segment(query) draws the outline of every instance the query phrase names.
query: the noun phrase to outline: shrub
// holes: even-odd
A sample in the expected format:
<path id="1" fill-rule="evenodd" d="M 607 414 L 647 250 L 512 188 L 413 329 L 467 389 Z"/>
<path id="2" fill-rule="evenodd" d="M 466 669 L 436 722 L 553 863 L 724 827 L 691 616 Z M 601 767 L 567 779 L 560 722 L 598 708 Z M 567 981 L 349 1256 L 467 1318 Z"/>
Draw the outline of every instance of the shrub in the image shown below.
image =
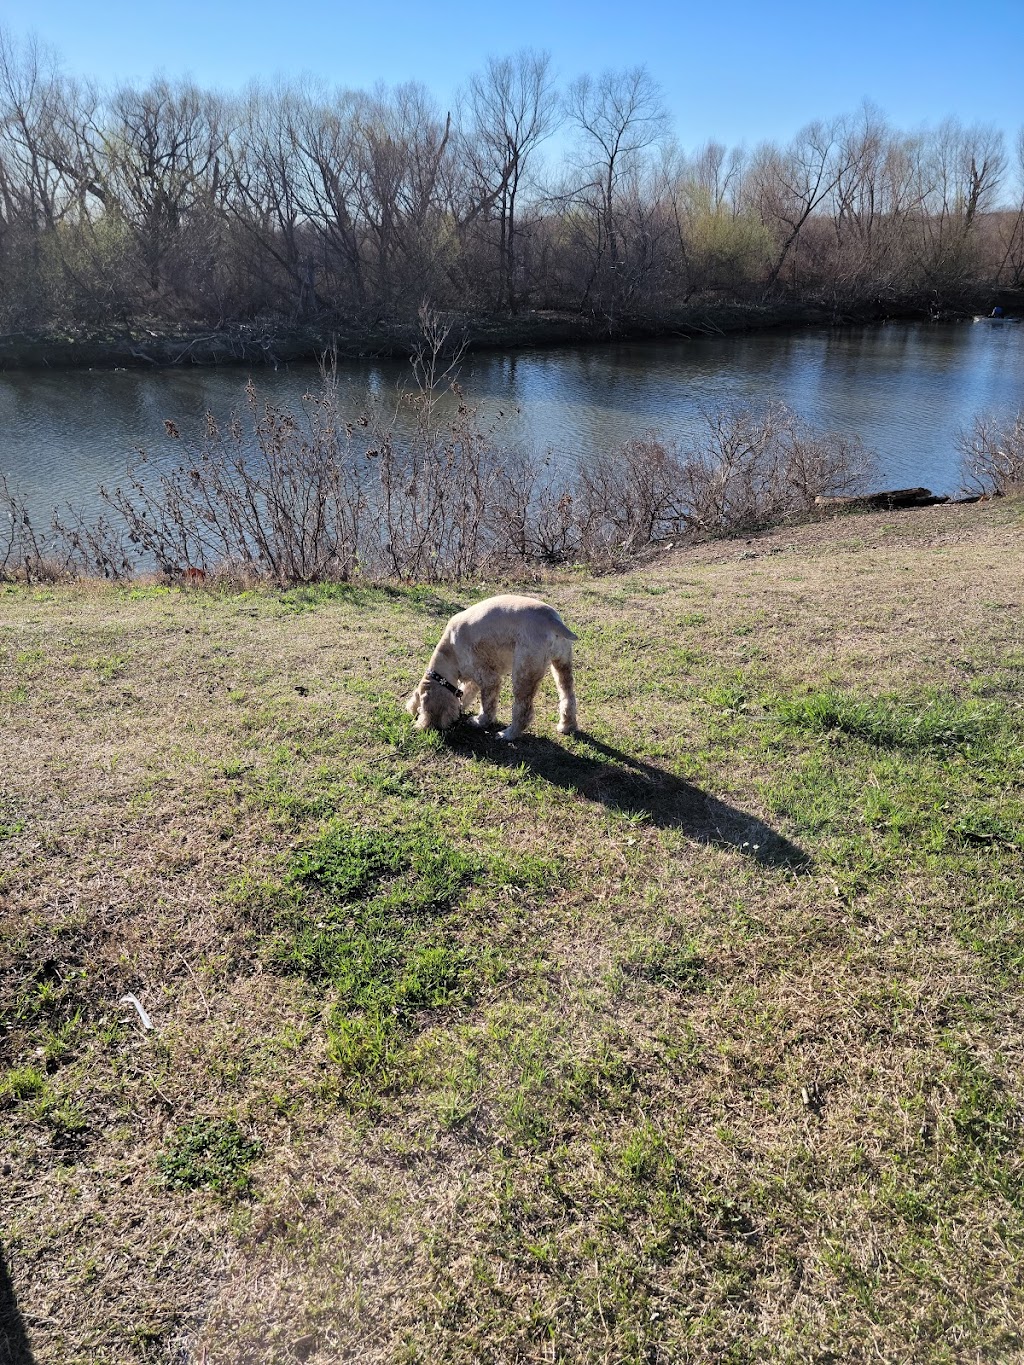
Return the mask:
<path id="1" fill-rule="evenodd" d="M 130 577 L 134 567 L 124 545 L 125 531 L 102 516 L 91 523 L 73 514 L 69 523 L 54 512 L 48 535 L 40 530 L 33 523 L 26 500 L 0 474 L 0 581 L 53 582 L 68 578 L 93 575 L 115 578 Z"/>
<path id="2" fill-rule="evenodd" d="M 1024 410 L 1019 410 L 1013 418 L 1002 420 L 976 416 L 970 430 L 958 433 L 957 443 L 961 456 L 961 471 L 966 491 L 986 496 L 1005 494 L 1024 487 Z"/>
<path id="3" fill-rule="evenodd" d="M 357 576 L 419 581 L 465 578 L 494 560 L 492 516 L 502 456 L 491 431 L 482 430 L 453 376 L 460 352 L 451 355 L 448 323 L 429 310 L 420 315 L 424 341 L 414 360 L 415 388 L 399 395 L 396 407 L 373 406 L 355 421 L 346 421 L 339 410 L 333 367 L 325 364 L 321 390 L 305 395 L 300 412 L 262 401 L 250 381 L 244 411 L 224 426 L 208 414 L 204 436 L 196 445 L 186 445 L 179 466 L 151 477 L 142 464 L 130 471 L 126 487 L 103 494 L 127 526 L 129 539 L 168 576 L 188 578 L 225 570 L 249 580 L 269 579 L 280 586 Z M 455 399 L 455 414 L 443 417 L 438 403 L 443 393 Z M 176 426 L 167 423 L 168 434 L 180 440 Z"/>
<path id="4" fill-rule="evenodd" d="M 782 404 L 771 404 L 760 413 L 745 410 L 705 415 L 706 433 L 700 443 L 692 442 L 682 468 L 682 480 L 691 528 L 712 536 L 741 534 L 809 513 L 817 497 L 850 494 L 862 486 L 874 467 L 873 457 L 857 440 L 818 431 L 804 423 Z"/>
<path id="5" fill-rule="evenodd" d="M 577 558 L 595 566 L 626 561 L 652 543 L 670 537 L 739 535 L 811 512 L 817 496 L 846 494 L 861 486 L 873 467 L 873 458 L 857 441 L 811 429 L 782 404 L 772 404 L 758 414 L 747 410 L 704 414 L 702 432 L 681 450 L 662 441 L 654 431 L 626 443 L 618 452 L 604 455 L 578 471 L 575 489 L 556 500 L 538 503 L 532 524 L 539 529 L 521 538 L 528 549 L 561 549 L 561 558 Z"/>
<path id="6" fill-rule="evenodd" d="M 246 388 L 245 418 L 236 415 L 224 426 L 208 413 L 204 436 L 196 446 L 186 446 L 183 459 L 175 469 L 147 478 L 146 459 L 129 471 L 127 487 L 102 494 L 125 522 L 130 540 L 168 576 L 204 575 L 225 567 L 284 585 L 350 577 L 357 563 L 361 521 L 366 509 L 365 491 L 347 468 L 344 427 L 340 427 L 335 396 L 328 381 L 319 395 L 306 395 L 302 414 L 261 401 L 251 381 Z M 165 424 L 174 439 L 181 437 L 173 423 Z"/>

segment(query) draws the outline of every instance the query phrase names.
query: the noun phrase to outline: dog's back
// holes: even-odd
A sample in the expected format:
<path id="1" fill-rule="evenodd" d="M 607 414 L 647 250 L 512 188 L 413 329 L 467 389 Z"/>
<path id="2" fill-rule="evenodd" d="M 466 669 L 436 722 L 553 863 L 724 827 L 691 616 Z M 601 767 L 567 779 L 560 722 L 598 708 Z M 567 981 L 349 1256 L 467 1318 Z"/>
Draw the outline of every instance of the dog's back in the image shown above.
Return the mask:
<path id="1" fill-rule="evenodd" d="M 571 642 L 578 638 L 565 624 L 555 609 L 539 599 L 513 594 L 504 594 L 489 598 L 475 604 L 452 618 L 448 627 L 454 631 L 466 627 L 471 634 L 487 634 L 492 640 L 506 635 L 510 643 L 529 634 L 536 636 L 545 632 Z"/>

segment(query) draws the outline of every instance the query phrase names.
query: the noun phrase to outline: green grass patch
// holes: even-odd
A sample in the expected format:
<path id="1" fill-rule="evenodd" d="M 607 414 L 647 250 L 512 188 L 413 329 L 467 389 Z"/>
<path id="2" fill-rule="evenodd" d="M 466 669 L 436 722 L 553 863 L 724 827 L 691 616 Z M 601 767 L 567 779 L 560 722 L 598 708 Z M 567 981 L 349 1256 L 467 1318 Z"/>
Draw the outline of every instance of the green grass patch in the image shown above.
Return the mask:
<path id="1" fill-rule="evenodd" d="M 954 1101 L 948 1115 L 958 1143 L 977 1152 L 997 1156 L 1017 1151 L 1024 1128 L 1021 1112 L 1008 1090 L 1006 1082 L 959 1040 L 953 1039 L 946 1044 L 951 1060 L 945 1077 L 952 1085 Z M 1020 1173 L 1016 1183 L 1022 1188 Z"/>
<path id="2" fill-rule="evenodd" d="M 31 1066 L 25 1066 L 10 1069 L 0 1076 L 0 1108 L 39 1098 L 47 1091 L 47 1081 L 45 1074 L 38 1068 Z"/>
<path id="3" fill-rule="evenodd" d="M 914 702 L 890 694 L 869 699 L 829 688 L 801 696 L 770 699 L 766 715 L 757 722 L 762 753 L 771 759 L 772 774 L 758 784 L 772 811 L 791 820 L 802 834 L 812 836 L 843 892 L 859 893 L 876 880 L 937 860 L 949 873 L 979 867 L 1005 849 L 1024 850 L 1024 799 L 1021 788 L 1022 732 L 1011 702 L 964 700 L 934 690 Z"/>
<path id="4" fill-rule="evenodd" d="M 839 732 L 880 747 L 911 751 L 961 749 L 990 736 L 998 723 L 996 711 L 975 701 L 961 702 L 946 694 L 934 693 L 915 703 L 891 694 L 872 698 L 859 697 L 831 687 L 799 697 L 779 700 L 775 706 L 776 713 L 785 724 L 794 729 L 816 733 Z"/>
<path id="5" fill-rule="evenodd" d="M 697 952 L 692 944 L 680 944 L 654 940 L 637 944 L 619 961 L 620 970 L 625 977 L 666 987 L 676 991 L 692 991 L 704 989 L 707 982 L 706 960 Z"/>
<path id="6" fill-rule="evenodd" d="M 335 998 L 328 1015 L 328 1053 L 344 1073 L 372 1076 L 384 1084 L 396 1053 L 424 1015 L 471 1000 L 482 976 L 492 979 L 502 974 L 493 946 L 485 952 L 462 942 L 463 923 L 454 914 L 470 892 L 509 886 L 538 889 L 549 875 L 549 866 L 543 859 L 525 859 L 519 868 L 501 856 L 491 859 L 462 852 L 426 826 L 410 831 L 364 828 L 339 820 L 329 822 L 307 846 L 293 854 L 279 890 L 270 960 L 277 969 L 332 986 Z"/>
<path id="7" fill-rule="evenodd" d="M 246 1136 L 235 1119 L 197 1118 L 175 1129 L 164 1151 L 155 1160 L 162 1183 L 170 1189 L 182 1190 L 209 1189 L 224 1197 L 245 1197 L 253 1191 L 250 1167 L 263 1153 L 263 1143 Z"/>

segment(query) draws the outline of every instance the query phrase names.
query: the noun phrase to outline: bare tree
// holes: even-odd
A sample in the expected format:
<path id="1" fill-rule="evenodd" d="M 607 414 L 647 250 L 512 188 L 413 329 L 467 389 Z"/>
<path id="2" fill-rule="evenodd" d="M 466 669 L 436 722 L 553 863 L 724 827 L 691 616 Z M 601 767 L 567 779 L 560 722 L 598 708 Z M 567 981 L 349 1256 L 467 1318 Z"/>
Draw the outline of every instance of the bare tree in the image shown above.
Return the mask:
<path id="1" fill-rule="evenodd" d="M 216 231 L 222 195 L 225 135 L 221 100 L 189 83 L 173 84 L 160 80 L 141 90 L 124 86 L 115 93 L 104 139 L 106 212 L 115 213 L 134 239 L 150 300 L 160 299 L 168 284 L 179 297 L 201 289 L 203 269 L 210 257 L 207 233 Z"/>
<path id="2" fill-rule="evenodd" d="M 644 153 L 666 135 L 667 119 L 658 87 L 643 66 L 625 70 L 607 70 L 596 80 L 585 74 L 572 83 L 566 97 L 566 115 L 576 131 L 577 142 L 574 172 L 576 183 L 571 199 L 594 215 L 597 231 L 593 246 L 593 266 L 584 299 L 589 294 L 597 274 L 605 260 L 613 273 L 621 264 L 623 247 L 619 225 L 621 188 L 626 177 L 635 175 Z"/>
<path id="3" fill-rule="evenodd" d="M 969 276 L 975 263 L 969 246 L 979 217 L 991 209 L 1007 167 L 1002 133 L 989 126 L 963 127 L 956 119 L 947 119 L 926 139 L 917 171 L 922 211 L 918 217 L 920 233 L 919 255 L 928 280 L 939 287 L 959 286 Z"/>
<path id="4" fill-rule="evenodd" d="M 53 231 L 73 193 L 60 171 L 46 152 L 52 142 L 61 98 L 61 81 L 54 54 L 33 39 L 20 48 L 0 29 L 0 136 L 0 198 L 6 223 L 22 222 L 43 231 Z"/>
<path id="5" fill-rule="evenodd" d="M 1003 215 L 999 227 L 999 237 L 1001 252 L 997 279 L 1018 288 L 1024 278 L 1024 129 L 1021 129 L 1016 140 L 1016 156 L 1018 191 L 1018 202 L 1015 210 L 1010 214 Z"/>
<path id="6" fill-rule="evenodd" d="M 292 145 L 296 200 L 301 218 L 306 223 L 314 246 L 308 269 L 309 297 L 315 308 L 319 301 L 314 286 L 314 269 L 319 266 L 330 303 L 335 308 L 352 301 L 361 308 L 368 304 L 367 261 L 360 216 L 364 167 L 361 143 L 361 128 L 367 97 L 359 92 L 341 91 L 330 97 L 314 86 L 301 91 L 289 107 L 287 135 Z"/>
<path id="7" fill-rule="evenodd" d="M 556 130 L 561 117 L 551 73 L 549 54 L 524 48 L 510 58 L 490 58 L 483 73 L 472 76 L 466 98 L 469 125 L 464 134 L 465 155 L 476 185 L 476 205 L 473 216 L 488 219 L 497 214 L 499 267 L 495 306 L 515 312 L 519 303 L 517 291 L 517 205 L 534 151 Z"/>
<path id="8" fill-rule="evenodd" d="M 837 294 L 855 296 L 866 289 L 878 293 L 912 283 L 906 277 L 907 255 L 906 248 L 910 216 L 921 206 L 914 180 L 916 141 L 895 135 L 878 109 L 866 102 L 856 117 L 842 123 L 835 181 L 829 200 L 835 243 L 833 284 Z"/>
<path id="9" fill-rule="evenodd" d="M 839 124 L 815 122 L 803 128 L 786 150 L 781 152 L 771 145 L 762 146 L 755 155 L 752 171 L 755 196 L 763 222 L 776 233 L 777 250 L 765 281 L 765 293 L 773 288 L 812 215 L 834 190 L 840 176 L 843 163 Z"/>
<path id="10" fill-rule="evenodd" d="M 361 111 L 359 201 L 362 222 L 372 249 L 371 255 L 376 279 L 374 297 L 379 309 L 410 317 L 424 297 L 435 291 L 437 269 L 446 261 L 448 238 L 440 198 L 451 147 L 451 116 L 443 117 L 426 88 L 417 83 L 406 83 L 391 91 L 379 90 Z"/>
<path id="11" fill-rule="evenodd" d="M 317 309 L 314 263 L 308 249 L 309 237 L 300 189 L 295 105 L 300 98 L 292 89 L 281 87 L 270 91 L 255 85 L 248 89 L 227 147 L 229 184 L 225 207 L 252 252 L 250 291 L 257 286 L 255 301 L 270 307 L 282 303 L 285 312 L 297 317 Z"/>

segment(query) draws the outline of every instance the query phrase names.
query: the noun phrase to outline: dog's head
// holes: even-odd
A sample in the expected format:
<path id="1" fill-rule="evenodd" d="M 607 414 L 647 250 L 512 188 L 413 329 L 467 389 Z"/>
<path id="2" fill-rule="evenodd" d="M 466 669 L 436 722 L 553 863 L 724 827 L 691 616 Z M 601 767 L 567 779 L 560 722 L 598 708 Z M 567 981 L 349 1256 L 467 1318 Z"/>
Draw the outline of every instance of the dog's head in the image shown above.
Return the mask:
<path id="1" fill-rule="evenodd" d="M 461 714 L 461 701 L 459 697 L 439 683 L 423 680 L 406 700 L 406 709 L 413 718 L 418 729 L 448 729 L 457 722 Z"/>

